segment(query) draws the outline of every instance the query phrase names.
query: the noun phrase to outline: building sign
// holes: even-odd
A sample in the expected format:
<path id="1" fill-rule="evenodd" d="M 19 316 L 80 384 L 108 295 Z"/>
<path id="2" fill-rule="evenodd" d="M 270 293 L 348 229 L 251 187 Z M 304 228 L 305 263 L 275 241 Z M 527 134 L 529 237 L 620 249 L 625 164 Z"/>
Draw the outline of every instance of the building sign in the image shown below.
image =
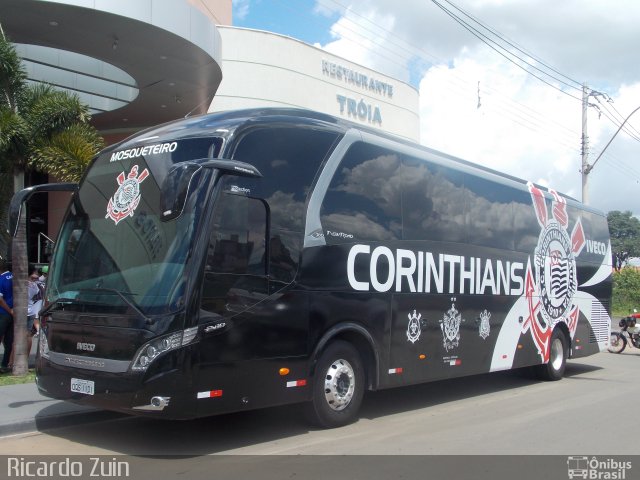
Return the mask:
<path id="1" fill-rule="evenodd" d="M 339 104 L 340 114 L 344 116 L 345 114 L 350 118 L 364 122 L 380 125 L 382 124 L 382 120 L 380 108 L 376 105 L 365 103 L 363 99 L 358 100 L 337 94 L 337 100 Z"/>
<path id="2" fill-rule="evenodd" d="M 388 98 L 393 98 L 393 85 L 369 76 L 345 66 L 322 59 L 322 71 L 323 75 L 342 81 L 350 86 L 361 88 L 368 93 L 376 94 Z M 345 116 L 351 120 L 382 126 L 382 118 L 381 111 L 379 106 L 371 103 L 366 98 L 354 98 L 338 93 L 336 96 L 340 115 Z"/>
<path id="3" fill-rule="evenodd" d="M 361 88 L 371 93 L 375 93 L 384 97 L 393 98 L 393 85 L 383 81 L 374 78 L 370 78 L 366 75 L 344 66 L 324 60 L 322 60 L 322 73 L 327 76 L 344 82 L 350 85 Z"/>

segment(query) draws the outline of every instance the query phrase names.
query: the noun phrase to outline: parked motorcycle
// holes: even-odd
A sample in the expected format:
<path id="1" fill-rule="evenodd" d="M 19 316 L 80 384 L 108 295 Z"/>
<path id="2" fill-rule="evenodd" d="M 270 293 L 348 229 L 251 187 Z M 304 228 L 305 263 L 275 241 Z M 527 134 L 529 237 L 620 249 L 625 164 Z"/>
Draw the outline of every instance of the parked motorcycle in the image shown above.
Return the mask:
<path id="1" fill-rule="evenodd" d="M 636 312 L 621 319 L 619 323 L 620 332 L 611 332 L 608 350 L 612 353 L 620 353 L 625 350 L 626 347 L 629 342 L 636 348 L 640 348 L 640 313 Z"/>

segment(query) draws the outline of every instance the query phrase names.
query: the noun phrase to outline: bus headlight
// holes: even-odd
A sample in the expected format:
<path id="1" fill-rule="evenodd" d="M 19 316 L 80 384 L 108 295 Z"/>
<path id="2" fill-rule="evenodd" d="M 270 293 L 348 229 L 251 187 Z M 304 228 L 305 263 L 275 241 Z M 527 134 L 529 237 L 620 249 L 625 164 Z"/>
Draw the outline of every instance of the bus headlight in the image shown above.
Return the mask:
<path id="1" fill-rule="evenodd" d="M 154 339 L 141 347 L 138 351 L 134 359 L 132 370 L 141 372 L 146 370 L 151 363 L 159 356 L 167 352 L 188 344 L 192 342 L 196 335 L 198 328 L 194 327 L 185 330 Z"/>

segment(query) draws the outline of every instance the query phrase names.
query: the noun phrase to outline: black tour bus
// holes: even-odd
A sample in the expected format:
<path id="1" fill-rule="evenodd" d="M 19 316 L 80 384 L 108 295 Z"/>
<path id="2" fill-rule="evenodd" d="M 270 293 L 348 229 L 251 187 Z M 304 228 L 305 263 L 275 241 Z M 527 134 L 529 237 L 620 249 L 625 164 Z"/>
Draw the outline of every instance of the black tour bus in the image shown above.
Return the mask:
<path id="1" fill-rule="evenodd" d="M 610 324 L 611 260 L 607 223 L 604 215 L 556 192 L 324 114 L 296 109 L 254 109 L 190 118 L 152 128 L 101 152 L 91 164 L 72 199 L 58 237 L 48 280 L 46 316 L 37 356 L 37 384 L 42 395 L 132 414 L 183 419 L 256 408 L 304 402 L 312 420 L 326 428 L 342 425 L 355 419 L 365 391 L 527 366 L 551 381 L 562 377 L 567 359 L 593 354 L 607 347 Z"/>

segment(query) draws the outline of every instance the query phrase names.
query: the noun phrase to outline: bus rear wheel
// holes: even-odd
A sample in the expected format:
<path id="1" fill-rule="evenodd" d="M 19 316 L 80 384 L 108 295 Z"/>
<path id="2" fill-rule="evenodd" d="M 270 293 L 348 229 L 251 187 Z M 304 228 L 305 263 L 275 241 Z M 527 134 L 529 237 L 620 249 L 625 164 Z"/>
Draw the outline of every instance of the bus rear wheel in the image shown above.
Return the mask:
<path id="1" fill-rule="evenodd" d="M 566 361 L 568 356 L 568 345 L 564 334 L 561 330 L 557 329 L 553 331 L 550 341 L 550 347 L 549 360 L 547 363 L 537 366 L 537 372 L 539 377 L 544 380 L 553 381 L 559 380 L 563 377 L 566 365 Z"/>
<path id="2" fill-rule="evenodd" d="M 321 355 L 318 360 L 312 382 L 312 399 L 307 406 L 307 417 L 314 424 L 324 428 L 335 428 L 351 423 L 357 418 L 357 414 L 363 398 L 365 378 L 361 359 L 357 351 L 350 343 L 343 341 L 335 341 L 329 345 Z"/>

